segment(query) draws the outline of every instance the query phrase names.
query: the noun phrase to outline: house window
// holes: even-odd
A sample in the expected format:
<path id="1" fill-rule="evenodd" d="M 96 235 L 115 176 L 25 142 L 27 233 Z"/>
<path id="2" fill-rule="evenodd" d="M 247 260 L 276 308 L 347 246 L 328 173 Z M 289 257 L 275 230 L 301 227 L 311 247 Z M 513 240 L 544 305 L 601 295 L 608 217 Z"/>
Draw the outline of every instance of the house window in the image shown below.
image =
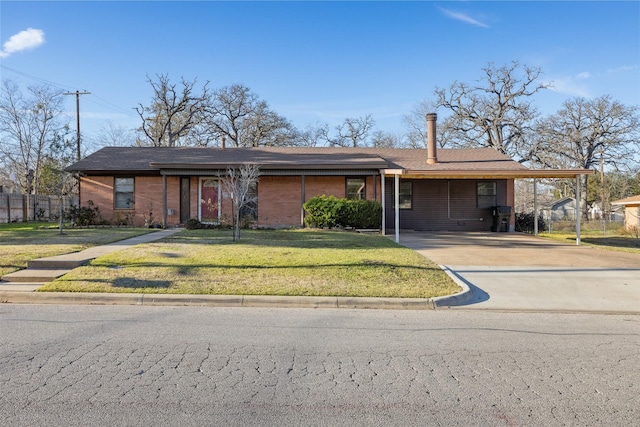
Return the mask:
<path id="1" fill-rule="evenodd" d="M 489 208 L 497 204 L 497 186 L 496 182 L 477 182 L 477 208 Z"/>
<path id="2" fill-rule="evenodd" d="M 115 209 L 134 209 L 134 178 L 115 178 L 114 187 L 115 199 Z"/>
<path id="3" fill-rule="evenodd" d="M 366 195 L 365 178 L 346 178 L 346 198 L 349 199 L 363 200 L 366 199 Z"/>
<path id="4" fill-rule="evenodd" d="M 399 209 L 412 209 L 412 181 L 399 181 Z"/>

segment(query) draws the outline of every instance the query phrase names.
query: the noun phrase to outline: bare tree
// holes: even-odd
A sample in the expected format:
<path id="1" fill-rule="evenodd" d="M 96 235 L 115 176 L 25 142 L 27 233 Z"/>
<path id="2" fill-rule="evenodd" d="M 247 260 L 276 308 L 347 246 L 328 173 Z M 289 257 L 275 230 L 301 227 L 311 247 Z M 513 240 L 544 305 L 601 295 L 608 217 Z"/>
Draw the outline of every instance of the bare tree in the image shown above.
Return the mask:
<path id="1" fill-rule="evenodd" d="M 220 182 L 224 197 L 228 198 L 231 202 L 232 210 L 233 241 L 238 241 L 240 237 L 240 225 L 243 215 L 252 215 L 257 205 L 257 185 L 260 174 L 260 167 L 256 164 L 250 163 L 241 165 L 238 168 L 228 167 L 225 175 L 220 177 Z"/>
<path id="2" fill-rule="evenodd" d="M 299 132 L 298 137 L 298 141 L 297 145 L 304 146 L 313 147 L 320 146 L 324 144 L 328 141 L 329 125 L 325 123 L 321 124 L 316 124 L 314 125 L 308 125 L 303 131 Z"/>
<path id="3" fill-rule="evenodd" d="M 267 102 L 262 100 L 247 87 L 239 84 L 235 84 L 215 91 L 213 98 L 207 109 L 207 123 L 208 133 L 212 140 L 219 140 L 224 137 L 234 146 L 241 147 L 278 146 L 293 145 L 297 137 L 297 132 L 291 123 L 285 118 L 280 116 L 269 108 Z"/>
<path id="4" fill-rule="evenodd" d="M 330 146 L 341 146 L 345 147 L 349 146 L 353 147 L 366 146 L 368 134 L 373 128 L 375 124 L 375 121 L 370 114 L 363 117 L 353 118 L 346 118 L 343 123 L 337 126 L 336 129 L 337 134 L 335 138 L 329 139 Z"/>
<path id="5" fill-rule="evenodd" d="M 478 84 L 470 85 L 455 81 L 448 90 L 436 88 L 435 93 L 437 97 L 436 105 L 450 111 L 451 115 L 438 124 L 442 137 L 447 136 L 446 145 L 453 147 L 491 147 L 521 162 L 529 160 L 530 154 L 527 137 L 528 132 L 538 114 L 531 102 L 532 95 L 550 86 L 537 81 L 542 73 L 539 67 L 520 66 L 515 60 L 511 65 L 497 68 L 490 62 L 484 69 L 484 78 Z"/>
<path id="6" fill-rule="evenodd" d="M 372 134 L 371 145 L 372 147 L 381 148 L 397 148 L 401 147 L 401 138 L 397 135 L 390 132 L 380 131 L 382 130 L 377 130 Z"/>
<path id="7" fill-rule="evenodd" d="M 537 127 L 539 149 L 533 159 L 538 163 L 548 167 L 564 167 L 590 169 L 599 167 L 601 158 L 604 166 L 608 165 L 614 169 L 629 168 L 636 154 L 640 149 L 638 139 L 640 135 L 638 107 L 628 107 L 612 99 L 607 95 L 591 100 L 576 98 L 565 101 L 561 110 L 545 119 L 538 122 Z M 588 177 L 584 175 L 582 183 L 581 204 L 586 209 Z"/>
<path id="8" fill-rule="evenodd" d="M 427 134 L 426 115 L 435 111 L 437 106 L 432 102 L 428 100 L 423 100 L 414 106 L 411 112 L 403 117 L 403 121 L 407 131 L 406 136 L 409 148 L 426 148 Z M 437 142 L 441 144 L 445 139 L 439 136 Z M 440 128 L 439 132 L 443 132 Z"/>
<path id="9" fill-rule="evenodd" d="M 135 130 L 127 128 L 121 125 L 117 125 L 110 121 L 107 121 L 101 128 L 96 141 L 99 147 L 120 146 L 136 146 L 136 134 Z"/>
<path id="10" fill-rule="evenodd" d="M 196 88 L 197 78 L 190 82 L 181 77 L 181 87 L 171 83 L 169 77 L 165 75 L 156 75 L 157 81 L 152 80 L 149 76 L 147 79 L 153 90 L 153 97 L 151 105 L 146 107 L 141 104 L 135 108 L 142 121 L 140 129 L 143 134 L 149 141 L 151 145 L 156 147 L 165 146 L 172 147 L 181 145 L 181 140 L 187 138 L 191 130 L 202 121 L 204 111 L 209 102 L 208 81 L 204 84 L 200 93 L 196 94 Z"/>
<path id="11" fill-rule="evenodd" d="M 2 137 L 0 152 L 5 169 L 15 176 L 21 189 L 28 194 L 39 189 L 40 176 L 45 157 L 48 153 L 55 155 L 55 151 L 51 152 L 52 145 L 68 134 L 69 126 L 63 119 L 63 100 L 62 91 L 58 91 L 46 86 L 31 86 L 27 88 L 29 97 L 25 98 L 17 85 L 11 81 L 5 80 L 2 85 L 2 92 L 0 96 L 0 133 Z"/>

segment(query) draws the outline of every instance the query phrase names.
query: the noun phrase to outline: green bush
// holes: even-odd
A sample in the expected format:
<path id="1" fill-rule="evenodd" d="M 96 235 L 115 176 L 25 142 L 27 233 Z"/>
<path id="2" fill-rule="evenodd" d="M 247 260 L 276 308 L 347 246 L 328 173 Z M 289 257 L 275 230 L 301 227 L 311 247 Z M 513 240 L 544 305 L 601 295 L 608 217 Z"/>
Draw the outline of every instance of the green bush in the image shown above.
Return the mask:
<path id="1" fill-rule="evenodd" d="M 331 196 L 322 195 L 313 197 L 303 205 L 307 214 L 305 218 L 305 225 L 311 227 L 328 227 L 330 228 L 338 226 L 360 228 L 379 228 L 381 224 L 382 214 L 382 207 L 379 202 L 367 200 L 354 200 L 343 198 L 338 198 Z"/>
<path id="2" fill-rule="evenodd" d="M 87 206 L 72 206 L 64 212 L 63 217 L 67 220 L 72 221 L 74 225 L 81 226 L 98 225 L 102 225 L 106 223 L 102 216 L 98 206 L 96 206 L 92 200 L 87 200 Z"/>
<path id="3" fill-rule="evenodd" d="M 368 200 L 346 200 L 345 208 L 343 211 L 344 216 L 340 219 L 343 226 L 351 226 L 355 228 L 368 229 L 376 229 L 380 228 L 382 217 L 382 207 L 379 202 Z"/>
<path id="4" fill-rule="evenodd" d="M 342 212 L 345 203 L 345 199 L 339 199 L 333 196 L 321 195 L 323 196 L 316 196 L 307 201 L 303 206 L 308 215 L 305 218 L 305 225 L 312 227 L 334 227 L 338 225 L 343 215 Z"/>

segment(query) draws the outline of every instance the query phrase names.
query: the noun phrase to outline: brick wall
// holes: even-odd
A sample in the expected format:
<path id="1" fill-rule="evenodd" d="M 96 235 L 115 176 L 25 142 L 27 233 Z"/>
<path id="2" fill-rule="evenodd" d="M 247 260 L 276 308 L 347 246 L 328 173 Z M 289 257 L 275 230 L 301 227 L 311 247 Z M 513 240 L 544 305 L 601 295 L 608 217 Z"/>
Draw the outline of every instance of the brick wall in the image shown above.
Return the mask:
<path id="1" fill-rule="evenodd" d="M 301 183 L 301 176 L 280 176 L 276 177 L 264 176 L 260 178 L 258 186 L 258 226 L 276 227 L 281 226 L 293 226 L 301 224 L 301 210 L 302 206 Z"/>
<path id="2" fill-rule="evenodd" d="M 100 210 L 102 217 L 110 223 L 125 223 L 143 227 L 146 217 L 152 216 L 152 220 L 157 223 L 163 223 L 163 181 L 161 176 L 148 177 L 142 176 L 135 177 L 134 186 L 134 209 L 114 209 L 114 176 L 92 176 L 81 178 L 81 206 L 87 206 L 90 199 Z M 173 215 L 167 215 L 167 226 L 176 226 L 179 222 L 179 177 L 167 177 L 167 208 L 174 211 Z"/>

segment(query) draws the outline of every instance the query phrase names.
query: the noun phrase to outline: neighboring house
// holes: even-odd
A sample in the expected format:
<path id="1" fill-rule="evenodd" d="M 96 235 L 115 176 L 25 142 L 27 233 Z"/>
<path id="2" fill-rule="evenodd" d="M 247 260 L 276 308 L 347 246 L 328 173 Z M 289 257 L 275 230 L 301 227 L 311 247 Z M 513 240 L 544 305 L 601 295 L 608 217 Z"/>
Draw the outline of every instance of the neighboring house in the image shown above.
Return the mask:
<path id="1" fill-rule="evenodd" d="M 636 230 L 640 229 L 640 195 L 630 197 L 612 202 L 610 203 L 614 206 L 624 206 L 625 212 L 625 228 L 632 230 Z"/>
<path id="2" fill-rule="evenodd" d="M 571 197 L 565 197 L 563 198 L 541 206 L 541 210 L 546 221 L 550 221 L 576 220 L 576 199 Z M 593 213 L 590 209 L 590 215 Z"/>
<path id="3" fill-rule="evenodd" d="M 235 148 L 208 148 L 184 147 L 168 148 L 106 147 L 67 168 L 80 174 L 80 198 L 83 205 L 91 201 L 99 208 L 104 218 L 112 220 L 130 219 L 134 224 L 141 225 L 150 212 L 163 226 L 175 226 L 195 217 L 203 222 L 216 222 L 231 215 L 230 207 L 217 180 L 229 169 L 249 162 L 260 166 L 256 223 L 258 227 L 298 227 L 304 224 L 304 202 L 319 194 L 379 200 L 383 206 L 383 231 L 395 228 L 398 237 L 398 229 L 432 230 L 488 231 L 492 228 L 493 206 L 514 206 L 514 178 L 569 178 L 592 172 L 587 170 L 531 170 L 493 149 L 435 149 L 435 114 L 427 116 L 429 140 L 427 149 L 307 147 Z M 514 229 L 513 211 L 509 220 L 509 231 Z"/>

